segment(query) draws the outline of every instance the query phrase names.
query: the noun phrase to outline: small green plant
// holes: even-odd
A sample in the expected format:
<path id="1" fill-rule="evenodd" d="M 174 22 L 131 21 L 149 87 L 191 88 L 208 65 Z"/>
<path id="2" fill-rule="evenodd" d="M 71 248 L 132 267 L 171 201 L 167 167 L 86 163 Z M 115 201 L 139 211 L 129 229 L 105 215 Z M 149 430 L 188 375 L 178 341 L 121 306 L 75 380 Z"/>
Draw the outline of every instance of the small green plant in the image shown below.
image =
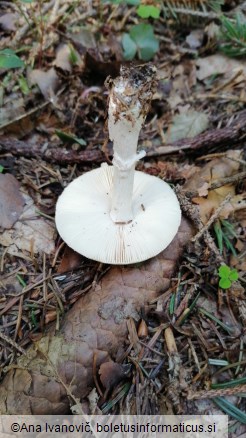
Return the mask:
<path id="1" fill-rule="evenodd" d="M 245 56 L 246 52 L 246 21 L 244 16 L 239 12 L 234 19 L 230 19 L 222 15 L 220 19 L 222 24 L 221 31 L 221 37 L 223 41 L 220 46 L 220 49 L 227 55 L 233 57 L 238 57 Z"/>
<path id="2" fill-rule="evenodd" d="M 4 68 L 8 69 L 24 67 L 25 64 L 24 63 L 15 53 L 12 49 L 5 49 L 0 51 L 0 68 Z"/>
<path id="3" fill-rule="evenodd" d="M 225 245 L 227 249 L 228 250 L 235 256 L 237 256 L 237 253 L 234 247 L 232 240 L 233 238 L 237 238 L 237 236 L 233 226 L 228 220 L 220 219 L 222 220 L 217 220 L 214 225 L 214 230 L 215 232 L 220 253 L 222 254 Z"/>
<path id="4" fill-rule="evenodd" d="M 26 79 L 23 75 L 20 75 L 18 79 L 18 81 L 20 89 L 24 95 L 30 94 L 29 93 L 30 91 L 27 80 Z"/>
<path id="5" fill-rule="evenodd" d="M 150 24 L 141 23 L 131 27 L 129 33 L 124 33 L 122 39 L 123 55 L 125 60 L 131 60 L 137 55 L 139 59 L 144 61 L 148 61 L 152 59 L 155 54 L 159 49 L 159 43 L 154 34 L 153 26 Z M 117 5 L 121 4 L 125 4 L 133 6 L 139 6 L 136 10 L 137 15 L 144 19 L 152 18 L 153 19 L 158 19 L 161 11 L 161 7 L 153 4 L 141 4 L 141 0 L 100 0 L 104 3 L 109 3 Z"/>
<path id="6" fill-rule="evenodd" d="M 131 60 L 135 57 L 136 53 L 141 60 L 148 61 L 153 58 L 154 54 L 159 50 L 159 43 L 154 34 L 153 27 L 149 24 L 141 23 L 132 27 L 129 32 L 124 34 L 122 40 L 122 44 L 124 52 L 124 58 L 127 60 Z"/>
<path id="7" fill-rule="evenodd" d="M 231 287 L 232 282 L 237 280 L 238 278 L 238 273 L 236 269 L 230 269 L 230 267 L 226 265 L 221 265 L 218 271 L 218 273 L 220 278 L 219 285 L 222 289 L 227 289 Z"/>
<path id="8" fill-rule="evenodd" d="M 137 14 L 142 18 L 151 18 L 158 19 L 160 15 L 160 8 L 156 6 L 150 5 L 145 5 L 143 4 L 139 6 L 137 10 Z"/>
<path id="9" fill-rule="evenodd" d="M 62 143 L 67 143 L 71 144 L 76 143 L 83 147 L 86 146 L 86 142 L 84 140 L 73 135 L 60 130 L 55 130 L 56 135 L 64 142 Z"/>
<path id="10" fill-rule="evenodd" d="M 74 65 L 78 62 L 78 57 L 76 52 L 73 46 L 70 43 L 69 47 L 70 51 L 70 55 L 69 56 L 71 64 Z"/>

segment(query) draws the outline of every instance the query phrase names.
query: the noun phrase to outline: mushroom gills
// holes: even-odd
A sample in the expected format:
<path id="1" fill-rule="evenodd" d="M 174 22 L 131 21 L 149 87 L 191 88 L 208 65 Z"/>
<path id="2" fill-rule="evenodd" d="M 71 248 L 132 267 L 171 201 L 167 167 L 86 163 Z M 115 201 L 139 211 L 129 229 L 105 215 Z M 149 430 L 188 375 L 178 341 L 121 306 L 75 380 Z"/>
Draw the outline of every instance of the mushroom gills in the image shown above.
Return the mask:
<path id="1" fill-rule="evenodd" d="M 125 224 L 118 224 L 113 221 L 110 215 L 112 198 L 111 200 L 114 171 L 114 167 L 104 164 L 99 168 L 86 173 L 70 183 L 59 198 L 56 209 L 56 224 L 60 235 L 71 248 L 88 258 L 110 264 L 130 264 L 140 262 L 155 256 L 167 247 L 177 233 L 181 220 L 181 213 L 179 204 L 175 194 L 168 184 L 156 177 L 138 171 L 134 171 L 134 178 L 132 202 L 133 220 Z"/>

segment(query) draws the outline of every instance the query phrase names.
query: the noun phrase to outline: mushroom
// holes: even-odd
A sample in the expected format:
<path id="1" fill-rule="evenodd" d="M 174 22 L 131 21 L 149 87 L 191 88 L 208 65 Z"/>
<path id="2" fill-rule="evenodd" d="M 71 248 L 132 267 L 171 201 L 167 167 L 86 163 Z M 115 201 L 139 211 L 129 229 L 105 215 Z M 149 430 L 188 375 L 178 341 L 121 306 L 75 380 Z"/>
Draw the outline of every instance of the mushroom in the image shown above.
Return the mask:
<path id="1" fill-rule="evenodd" d="M 114 148 L 113 167 L 105 163 L 99 168 L 88 172 L 77 178 L 67 186 L 59 198 L 56 207 L 56 225 L 60 235 L 69 246 L 79 253 L 91 259 L 110 264 L 130 264 L 143 261 L 155 256 L 168 246 L 173 239 L 177 232 L 181 221 L 181 213 L 179 204 L 175 194 L 168 184 L 158 178 L 135 170 L 136 162 L 145 155 L 145 151 L 137 152 L 137 146 L 139 134 L 149 108 L 150 102 L 154 92 L 156 83 L 156 69 L 150 64 L 141 66 L 121 67 L 120 76 L 109 82 L 109 116 L 108 121 L 109 137 L 113 142 Z"/>

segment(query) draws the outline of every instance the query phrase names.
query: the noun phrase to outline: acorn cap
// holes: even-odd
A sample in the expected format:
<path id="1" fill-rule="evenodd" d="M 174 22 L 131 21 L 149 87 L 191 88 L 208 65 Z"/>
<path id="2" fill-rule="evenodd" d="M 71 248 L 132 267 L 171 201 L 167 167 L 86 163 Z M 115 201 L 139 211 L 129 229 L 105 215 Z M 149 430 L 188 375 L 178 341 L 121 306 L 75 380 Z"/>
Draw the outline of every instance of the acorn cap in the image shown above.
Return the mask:
<path id="1" fill-rule="evenodd" d="M 58 199 L 56 210 L 56 225 L 59 233 L 65 242 L 74 250 L 88 258 L 107 264 L 130 264 L 140 262 L 155 256 L 167 247 L 177 233 L 181 220 L 181 213 L 179 204 L 175 194 L 168 184 L 157 178 L 135 170 L 132 203 L 134 220 L 127 224 L 115 224 L 110 216 L 112 187 L 114 167 L 105 164 L 100 168 L 90 171 L 79 177 L 69 184 Z"/>

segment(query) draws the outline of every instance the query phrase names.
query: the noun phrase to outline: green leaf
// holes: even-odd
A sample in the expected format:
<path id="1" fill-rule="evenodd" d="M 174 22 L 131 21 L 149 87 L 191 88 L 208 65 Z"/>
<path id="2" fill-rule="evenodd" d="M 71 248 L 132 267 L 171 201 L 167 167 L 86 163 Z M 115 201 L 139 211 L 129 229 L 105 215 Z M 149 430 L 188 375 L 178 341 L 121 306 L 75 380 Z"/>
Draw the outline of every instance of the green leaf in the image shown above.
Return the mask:
<path id="1" fill-rule="evenodd" d="M 201 113 L 196 111 L 190 111 L 174 116 L 173 121 L 172 119 L 172 124 L 169 129 L 168 136 L 168 141 L 173 142 L 185 138 L 191 138 L 206 130 L 208 126 L 209 120 L 208 122 L 208 117 L 205 113 Z"/>
<path id="2" fill-rule="evenodd" d="M 237 271 L 236 269 L 232 269 L 230 273 L 229 278 L 231 281 L 235 281 L 238 280 L 239 276 Z"/>
<path id="3" fill-rule="evenodd" d="M 222 265 L 222 267 L 221 265 L 218 271 L 220 277 L 223 278 L 229 278 L 230 272 L 231 272 L 230 267 L 226 265 Z"/>
<path id="4" fill-rule="evenodd" d="M 214 229 L 216 236 L 220 253 L 222 254 L 223 250 L 223 233 L 221 227 L 220 221 L 218 220 L 217 220 L 214 225 Z"/>
<path id="5" fill-rule="evenodd" d="M 2 173 L 4 169 L 4 166 L 0 165 L 0 173 Z"/>
<path id="6" fill-rule="evenodd" d="M 152 59 L 155 53 L 158 51 L 159 47 L 158 43 L 157 42 L 157 46 L 150 41 L 149 40 L 147 45 L 146 43 L 146 46 L 139 49 L 139 55 L 140 59 L 145 60 L 143 61 L 148 61 Z"/>
<path id="7" fill-rule="evenodd" d="M 86 142 L 84 140 L 72 135 L 62 131 L 58 130 L 55 131 L 57 135 L 64 143 L 68 143 L 72 144 L 73 143 L 77 143 L 81 145 L 82 146 L 86 146 Z"/>
<path id="8" fill-rule="evenodd" d="M 25 281 L 23 279 L 21 275 L 17 274 L 16 277 L 20 284 L 21 285 L 24 287 L 28 286 L 27 285 Z"/>
<path id="9" fill-rule="evenodd" d="M 24 63 L 15 53 L 12 49 L 5 49 L 0 51 L 0 68 L 7 68 L 7 69 L 24 67 L 25 64 Z"/>
<path id="10" fill-rule="evenodd" d="M 229 365 L 229 362 L 227 360 L 219 359 L 208 359 L 208 363 L 211 365 L 218 366 L 222 367 L 220 366 L 225 366 Z M 212 385 L 211 386 L 212 388 Z"/>
<path id="11" fill-rule="evenodd" d="M 78 61 L 78 57 L 76 52 L 73 46 L 71 45 L 69 45 L 70 53 L 69 58 L 72 65 L 75 65 Z"/>
<path id="12" fill-rule="evenodd" d="M 231 237 L 236 237 L 237 239 L 237 233 L 235 231 L 234 227 L 228 220 L 222 219 L 221 222 L 224 227 L 228 232 Z"/>
<path id="13" fill-rule="evenodd" d="M 227 289 L 230 288 L 231 284 L 231 281 L 227 278 L 223 278 L 225 277 L 221 278 L 219 282 L 219 286 L 223 289 Z"/>
<path id="14" fill-rule="evenodd" d="M 32 324 L 34 328 L 37 328 L 38 325 L 37 320 L 35 313 L 35 312 L 37 308 L 38 307 L 34 304 L 30 304 L 32 305 L 27 304 L 27 307 L 30 307 L 30 317 Z"/>
<path id="15" fill-rule="evenodd" d="M 28 84 L 25 78 L 23 77 L 25 76 L 20 76 L 18 80 L 20 88 L 23 94 L 26 95 L 28 94 L 30 90 L 29 89 Z"/>
<path id="16" fill-rule="evenodd" d="M 240 56 L 244 56 L 246 53 L 246 24 L 244 16 L 240 13 L 238 13 L 235 18 L 230 19 L 222 15 L 220 18 L 222 26 L 221 31 L 222 43 L 220 48 L 223 52 L 229 56 L 239 57 Z"/>
<path id="17" fill-rule="evenodd" d="M 237 38 L 237 31 L 236 27 L 232 22 L 231 20 L 226 17 L 222 17 L 222 19 L 221 20 L 226 32 L 228 37 L 230 36 L 232 38 Z"/>
<path id="18" fill-rule="evenodd" d="M 160 14 L 160 10 L 158 7 L 151 5 L 140 5 L 137 10 L 137 14 L 142 18 L 147 18 L 151 17 L 156 19 L 159 18 Z"/>
<path id="19" fill-rule="evenodd" d="M 224 398 L 220 397 L 217 397 L 212 400 L 225 412 L 225 413 L 231 416 L 241 423 L 246 424 L 246 414 L 235 406 L 230 402 Z"/>
<path id="20" fill-rule="evenodd" d="M 230 241 L 225 233 L 223 233 L 223 237 L 225 244 L 227 248 L 227 249 L 231 251 L 236 258 L 237 254 L 237 253 L 231 241 Z"/>
<path id="21" fill-rule="evenodd" d="M 150 24 L 140 23 L 140 24 L 133 26 L 130 30 L 129 34 L 134 43 L 136 44 L 139 58 L 145 61 L 148 61 L 153 58 L 154 54 L 159 50 L 159 43 L 154 35 L 153 28 Z"/>
<path id="22" fill-rule="evenodd" d="M 170 315 L 173 315 L 175 307 L 176 294 L 174 292 L 171 296 L 169 306 L 169 311 Z"/>
<path id="23" fill-rule="evenodd" d="M 246 382 L 246 377 L 242 377 L 240 378 L 225 382 L 216 384 L 211 384 L 211 389 L 218 389 L 227 388 L 239 385 L 245 384 Z"/>
<path id="24" fill-rule="evenodd" d="M 132 60 L 135 56 L 137 52 L 137 46 L 130 36 L 129 34 L 124 34 L 122 40 L 122 46 L 124 51 L 123 54 L 125 60 Z"/>

